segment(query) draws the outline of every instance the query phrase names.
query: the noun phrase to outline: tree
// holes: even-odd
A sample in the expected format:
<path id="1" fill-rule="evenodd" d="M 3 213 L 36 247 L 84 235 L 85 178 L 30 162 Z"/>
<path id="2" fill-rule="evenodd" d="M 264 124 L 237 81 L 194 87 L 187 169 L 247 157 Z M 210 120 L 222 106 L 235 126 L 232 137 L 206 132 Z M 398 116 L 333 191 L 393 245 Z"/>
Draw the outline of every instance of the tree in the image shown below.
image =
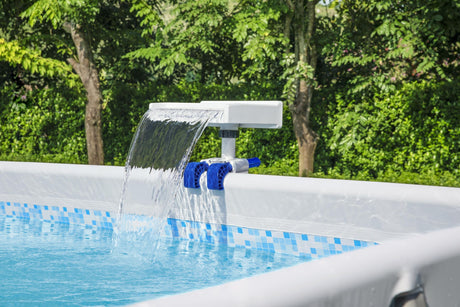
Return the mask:
<path id="1" fill-rule="evenodd" d="M 34 26 L 38 22 L 47 22 L 51 24 L 53 29 L 63 28 L 71 37 L 76 51 L 76 57 L 69 57 L 67 61 L 78 75 L 86 91 L 87 100 L 85 116 L 85 128 L 87 144 L 88 158 L 89 164 L 104 164 L 104 156 L 102 134 L 102 121 L 101 117 L 102 101 L 98 70 L 94 60 L 93 53 L 88 35 L 88 29 L 84 29 L 89 25 L 88 21 L 93 21 L 99 10 L 97 6 L 97 2 L 91 1 L 64 1 L 66 2 L 43 0 L 38 0 L 23 13 L 22 17 L 28 18 L 30 26 Z"/>
<path id="2" fill-rule="evenodd" d="M 65 80 L 70 87 L 74 87 L 77 75 L 73 74 L 71 66 L 57 58 L 48 57 L 47 54 L 50 49 L 50 35 L 43 35 L 46 30 L 42 27 L 35 27 L 32 29 L 19 15 L 33 2 L 29 0 L 10 0 L 0 2 L 0 59 L 2 67 L 0 79 L 3 83 L 14 82 L 18 87 L 25 86 L 29 89 L 33 86 L 44 85 L 43 79 L 59 78 Z M 40 42 L 35 39 L 38 35 L 44 40 Z M 36 74 L 39 78 L 32 78 Z"/>
<path id="3" fill-rule="evenodd" d="M 233 38 L 234 16 L 236 8 L 229 5 L 228 1 L 216 0 L 200 0 L 196 1 L 171 1 L 172 6 L 162 8 L 162 20 L 153 31 L 144 31 L 144 36 L 150 40 L 148 45 L 133 51 L 126 56 L 130 59 L 146 59 L 154 64 L 157 75 L 164 79 L 196 81 L 206 84 L 211 82 L 220 83 L 228 83 L 234 78 L 238 79 L 241 75 L 242 68 L 241 51 L 241 45 Z M 137 15 L 145 20 L 149 19 L 148 8 L 133 1 L 133 8 L 137 13 Z"/>
<path id="4" fill-rule="evenodd" d="M 441 0 L 429 1 L 401 1 L 393 0 L 371 1 L 344 0 L 335 2 L 338 14 L 330 23 L 338 31 L 331 31 L 331 39 L 323 50 L 324 62 L 330 73 L 330 86 L 326 89 L 333 94 L 331 108 L 333 116 L 329 117 L 324 133 L 328 164 L 323 170 L 331 172 L 337 171 L 343 175 L 360 176 L 375 179 L 389 171 L 425 173 L 431 171 L 451 170 L 452 153 L 458 145 L 455 124 L 458 120 L 458 94 L 460 19 L 460 1 Z"/>
<path id="5" fill-rule="evenodd" d="M 81 1 L 59 1 L 39 0 L 32 3 L 23 1 L 23 6 L 30 5 L 27 9 L 23 11 L 19 18 L 27 18 L 32 34 L 35 24 L 40 23 L 46 23 L 50 25 L 50 32 L 55 36 L 57 41 L 63 38 L 61 30 L 65 30 L 71 36 L 76 52 L 76 56 L 67 58 L 68 64 L 59 59 L 42 57 L 40 48 L 33 46 L 29 47 L 21 46 L 21 42 L 26 43 L 24 37 L 10 41 L 2 40 L 1 58 L 14 65 L 20 65 L 25 69 L 43 76 L 53 76 L 58 73 L 71 75 L 67 66 L 69 63 L 79 77 L 87 93 L 87 100 L 85 116 L 85 127 L 87 143 L 88 159 L 89 164 L 103 164 L 104 159 L 101 126 L 101 102 L 102 98 L 97 70 L 88 38 L 82 20 L 93 20 L 98 11 L 96 3 Z M 34 33 L 42 36 L 39 30 Z"/>
<path id="6" fill-rule="evenodd" d="M 252 75 L 257 71 L 259 76 L 267 75 L 272 78 L 279 78 L 285 83 L 284 90 L 284 96 L 291 112 L 294 130 L 298 145 L 299 153 L 299 176 L 307 176 L 314 172 L 314 155 L 319 138 L 317 133 L 313 130 L 311 121 L 312 101 L 318 55 L 317 40 L 315 36 L 316 24 L 316 7 L 320 0 L 273 0 L 269 1 L 259 1 L 256 5 L 251 1 L 239 1 L 240 13 L 235 16 L 235 25 L 234 36 L 243 46 L 243 58 L 247 67 L 242 76 Z M 273 60 L 282 63 L 280 75 L 273 74 L 269 68 L 273 66 Z"/>
<path id="7" fill-rule="evenodd" d="M 285 37 L 290 39 L 286 52 L 288 59 L 287 63 L 290 64 L 284 75 L 287 80 L 285 88 L 286 95 L 292 115 L 295 133 L 299 148 L 299 176 L 307 176 L 314 172 L 314 156 L 319 136 L 312 128 L 311 120 L 312 100 L 314 88 L 314 80 L 318 57 L 317 48 L 317 43 L 315 39 L 316 6 L 319 1 L 315 0 L 287 0 L 288 10 L 286 14 L 284 29 Z"/>
<path id="8" fill-rule="evenodd" d="M 392 0 L 372 1 L 342 0 L 337 2 L 338 17 L 334 25 L 339 29 L 334 40 L 327 48 L 328 59 L 331 64 L 339 69 L 339 78 L 345 78 L 351 88 L 350 93 L 379 92 L 383 91 L 387 92 L 401 86 L 403 82 L 421 80 L 439 81 L 450 80 L 458 75 L 460 60 L 458 56 L 460 49 L 460 1 L 443 0 L 429 1 L 420 1 L 416 0 L 404 1 Z"/>
<path id="9" fill-rule="evenodd" d="M 48 78 L 58 77 L 67 81 L 69 86 L 75 86 L 77 75 L 86 92 L 85 129 L 89 164 L 104 164 L 101 111 L 103 107 L 103 98 L 101 84 L 101 75 L 106 87 L 110 87 L 116 79 L 133 80 L 138 74 L 129 75 L 125 73 L 127 67 L 134 69 L 141 67 L 141 63 L 129 63 L 121 60 L 121 56 L 138 44 L 143 44 L 138 21 L 129 11 L 132 6 L 122 1 L 104 1 L 82 0 L 58 1 L 43 0 L 31 1 L 7 1 L 3 3 L 5 16 L 2 16 L 2 28 L 3 38 L 0 43 L 0 58 L 29 72 Z M 61 82 L 57 79 L 52 82 Z M 138 1 L 144 3 L 149 1 Z"/>

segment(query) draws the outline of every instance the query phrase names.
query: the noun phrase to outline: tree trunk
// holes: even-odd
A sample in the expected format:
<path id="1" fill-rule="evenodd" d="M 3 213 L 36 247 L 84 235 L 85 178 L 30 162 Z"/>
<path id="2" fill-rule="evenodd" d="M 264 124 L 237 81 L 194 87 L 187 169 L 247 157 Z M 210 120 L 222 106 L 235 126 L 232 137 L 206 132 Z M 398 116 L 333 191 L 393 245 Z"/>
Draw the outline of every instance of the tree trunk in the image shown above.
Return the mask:
<path id="1" fill-rule="evenodd" d="M 310 116 L 313 91 L 312 81 L 306 78 L 297 80 L 297 87 L 296 98 L 294 104 L 290 106 L 293 122 L 294 130 L 299 148 L 299 176 L 309 176 L 314 170 L 314 156 L 317 143 L 319 138 L 317 134 L 311 127 Z M 297 62 L 308 64 L 308 69 L 315 70 L 317 60 L 316 47 L 313 41 L 313 36 L 315 28 L 314 24 L 315 20 L 315 8 L 318 0 L 298 0 L 294 3 L 289 0 L 288 3 L 291 8 L 295 8 L 294 15 L 293 28 L 295 35 L 295 43 L 294 48 Z"/>
<path id="2" fill-rule="evenodd" d="M 87 101 L 85 113 L 85 128 L 87 148 L 88 158 L 88 163 L 95 165 L 102 165 L 104 162 L 101 113 L 102 107 L 102 96 L 100 90 L 100 85 L 98 75 L 98 71 L 94 62 L 89 42 L 85 36 L 79 25 L 68 23 L 64 23 L 64 29 L 71 34 L 72 38 L 77 50 L 78 61 L 72 58 L 68 59 L 68 61 L 79 76 L 87 93 Z"/>
<path id="3" fill-rule="evenodd" d="M 312 91 L 312 87 L 307 85 L 305 81 L 301 79 L 299 86 L 297 99 L 295 107 L 291 109 L 294 129 L 299 149 L 299 176 L 308 176 L 312 174 L 314 170 L 314 157 L 315 151 L 319 137 L 315 131 L 310 126 L 310 120 L 309 120 Z"/>

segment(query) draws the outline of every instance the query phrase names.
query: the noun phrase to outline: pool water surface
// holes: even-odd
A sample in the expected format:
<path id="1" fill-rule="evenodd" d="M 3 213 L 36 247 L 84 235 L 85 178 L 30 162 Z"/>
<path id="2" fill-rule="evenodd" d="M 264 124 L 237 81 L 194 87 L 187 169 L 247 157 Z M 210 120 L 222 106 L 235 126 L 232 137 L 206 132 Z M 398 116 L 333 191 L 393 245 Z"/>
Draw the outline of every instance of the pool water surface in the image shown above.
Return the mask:
<path id="1" fill-rule="evenodd" d="M 304 258 L 266 251 L 211 244 L 203 242 L 164 238 L 160 242 L 154 261 L 147 261 L 126 246 L 126 250 L 113 252 L 113 230 L 86 226 L 48 222 L 35 219 L 25 219 L 0 215 L 0 302 L 2 306 L 53 306 L 124 305 L 167 295 L 177 294 L 271 271 L 304 262 Z"/>

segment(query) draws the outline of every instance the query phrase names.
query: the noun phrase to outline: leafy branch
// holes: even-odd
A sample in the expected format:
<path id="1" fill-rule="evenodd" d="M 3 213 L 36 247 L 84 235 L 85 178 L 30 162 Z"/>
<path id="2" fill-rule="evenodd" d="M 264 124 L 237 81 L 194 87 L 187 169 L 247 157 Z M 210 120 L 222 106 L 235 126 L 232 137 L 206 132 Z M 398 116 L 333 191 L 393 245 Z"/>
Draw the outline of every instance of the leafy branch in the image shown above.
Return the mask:
<path id="1" fill-rule="evenodd" d="M 0 59 L 8 62 L 13 65 L 21 65 L 25 70 L 29 71 L 33 74 L 38 74 L 43 77 L 58 78 L 66 79 L 67 82 L 70 87 L 75 87 L 79 79 L 77 75 L 72 70 L 71 66 L 62 61 L 44 57 L 43 58 L 40 51 L 20 46 L 18 42 L 16 41 L 9 42 L 0 38 Z"/>
<path id="2" fill-rule="evenodd" d="M 307 84 L 312 85 L 316 84 L 314 77 L 314 68 L 307 63 L 300 61 L 295 61 L 295 55 L 291 53 L 286 55 L 282 62 L 282 64 L 285 68 L 284 72 L 280 78 L 281 80 L 285 80 L 285 83 L 283 93 L 283 97 L 289 106 L 293 106 L 295 102 L 298 93 L 299 81 L 302 80 L 306 81 Z"/>

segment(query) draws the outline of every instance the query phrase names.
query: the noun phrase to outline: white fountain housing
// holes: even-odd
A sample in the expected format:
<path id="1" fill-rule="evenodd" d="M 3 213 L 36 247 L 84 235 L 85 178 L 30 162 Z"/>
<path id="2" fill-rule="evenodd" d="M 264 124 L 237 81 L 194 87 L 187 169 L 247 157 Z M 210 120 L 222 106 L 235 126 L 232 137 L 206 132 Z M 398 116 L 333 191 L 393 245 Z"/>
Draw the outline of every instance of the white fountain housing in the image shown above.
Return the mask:
<path id="1" fill-rule="evenodd" d="M 282 127 L 282 117 L 283 105 L 281 101 L 203 101 L 200 103 L 151 103 L 149 109 L 154 111 L 167 110 L 186 110 L 209 111 L 219 111 L 222 113 L 208 121 L 208 126 L 219 127 L 221 131 L 222 141 L 222 157 L 226 159 L 235 159 L 235 140 L 237 133 L 226 133 L 222 131 L 238 131 L 238 128 L 260 128 L 277 129 Z"/>
<path id="2" fill-rule="evenodd" d="M 240 128 L 265 128 L 274 129 L 282 127 L 282 101 L 203 101 L 199 103 L 152 103 L 148 106 L 150 110 L 172 110 L 177 109 L 222 111 L 222 116 L 211 119 L 208 126 L 220 127 L 228 130 L 232 130 Z"/>

